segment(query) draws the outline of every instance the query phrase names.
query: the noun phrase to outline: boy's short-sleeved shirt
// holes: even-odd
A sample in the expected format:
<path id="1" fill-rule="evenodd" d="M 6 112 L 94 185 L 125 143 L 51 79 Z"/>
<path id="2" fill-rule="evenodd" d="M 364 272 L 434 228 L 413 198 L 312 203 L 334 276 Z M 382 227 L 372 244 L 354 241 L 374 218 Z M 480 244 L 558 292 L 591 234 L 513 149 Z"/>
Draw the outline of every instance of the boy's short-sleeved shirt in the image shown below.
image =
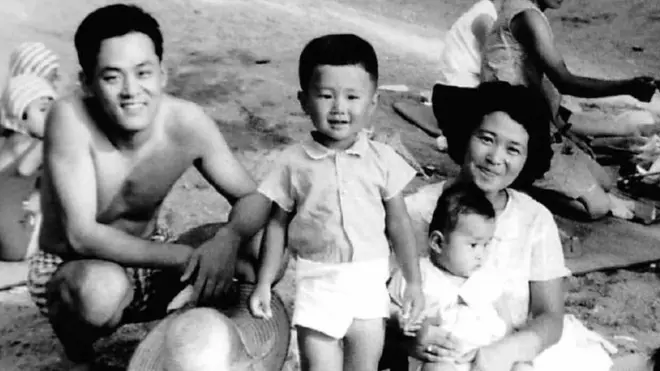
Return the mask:
<path id="1" fill-rule="evenodd" d="M 385 144 L 369 140 L 362 132 L 353 146 L 343 151 L 328 149 L 310 138 L 284 150 L 277 165 L 260 184 L 259 191 L 285 210 L 296 214 L 289 228 L 289 246 L 298 257 L 318 262 L 337 263 L 377 259 L 389 256 L 390 251 L 385 229 L 386 225 L 385 202 L 400 194 L 416 173 L 392 148 Z"/>

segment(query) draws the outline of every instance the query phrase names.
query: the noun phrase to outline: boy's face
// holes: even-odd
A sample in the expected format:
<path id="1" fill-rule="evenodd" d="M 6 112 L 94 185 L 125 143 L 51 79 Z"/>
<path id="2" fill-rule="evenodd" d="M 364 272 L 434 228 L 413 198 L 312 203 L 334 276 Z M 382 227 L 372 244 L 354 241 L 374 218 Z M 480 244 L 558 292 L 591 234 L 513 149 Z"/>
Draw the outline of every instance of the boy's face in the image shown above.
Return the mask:
<path id="1" fill-rule="evenodd" d="M 122 130 L 133 132 L 144 130 L 152 123 L 166 83 L 166 75 L 163 67 L 155 51 L 155 47 L 151 39 L 143 33 L 132 32 L 128 34 L 107 39 L 102 42 L 97 58 L 97 64 L 94 76 L 86 77 L 89 88 L 106 112 Z"/>
<path id="2" fill-rule="evenodd" d="M 309 114 L 314 125 L 323 140 L 326 147 L 340 149 L 346 149 L 354 143 L 358 133 L 368 125 L 370 118 L 376 107 L 378 99 L 374 85 L 367 71 L 359 65 L 333 66 L 328 65 L 321 65 L 316 68 L 307 91 L 299 92 L 299 98 L 304 111 Z"/>
<path id="3" fill-rule="evenodd" d="M 22 118 L 29 134 L 34 137 L 43 138 L 46 118 L 53 103 L 53 99 L 46 97 L 42 97 L 31 102 L 26 108 Z"/>
<path id="4" fill-rule="evenodd" d="M 429 239 L 432 257 L 435 263 L 439 264 L 445 269 L 456 276 L 467 278 L 476 270 L 481 266 L 486 254 L 486 247 L 493 237 L 495 225 L 494 220 L 485 218 L 486 217 L 473 213 L 459 215 L 456 227 L 443 238 L 442 233 L 438 231 L 433 231 Z"/>

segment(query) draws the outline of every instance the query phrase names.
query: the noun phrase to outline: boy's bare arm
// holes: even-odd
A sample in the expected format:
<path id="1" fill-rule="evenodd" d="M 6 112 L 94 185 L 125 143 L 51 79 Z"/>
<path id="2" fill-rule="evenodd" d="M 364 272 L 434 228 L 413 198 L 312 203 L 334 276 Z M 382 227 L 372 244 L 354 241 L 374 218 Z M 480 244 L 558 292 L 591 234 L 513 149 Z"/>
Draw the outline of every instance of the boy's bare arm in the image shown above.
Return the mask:
<path id="1" fill-rule="evenodd" d="M 556 47 L 548 24 L 542 15 L 534 11 L 524 11 L 512 19 L 511 28 L 515 37 L 533 57 L 541 70 L 547 75 L 550 80 L 561 93 L 573 96 L 588 98 L 593 98 L 620 95 L 631 95 L 638 99 L 642 98 L 645 82 L 641 79 L 611 80 L 605 80 L 574 75 L 568 69 L 562 55 Z"/>
<path id="2" fill-rule="evenodd" d="M 414 285 L 419 285 L 421 288 L 421 276 L 419 264 L 418 253 L 413 228 L 406 207 L 403 197 L 399 194 L 385 201 L 386 219 L 386 231 L 392 245 L 395 256 L 404 276 L 407 286 Z"/>
<path id="3" fill-rule="evenodd" d="M 288 230 L 293 214 L 288 212 L 274 204 L 272 211 L 270 220 L 267 225 L 263 242 L 259 257 L 259 265 L 257 277 L 257 284 L 271 286 L 275 281 L 280 270 L 284 253 L 288 238 Z"/>
<path id="4" fill-rule="evenodd" d="M 49 181 L 41 185 L 52 187 L 55 205 L 50 205 L 57 207 L 69 246 L 78 254 L 83 257 L 113 261 L 126 266 L 167 267 L 183 268 L 192 249 L 184 245 L 155 243 L 128 234 L 120 230 L 97 222 L 97 199 L 95 170 L 89 147 L 91 138 L 89 132 L 79 120 L 79 115 L 69 102 L 61 102 L 55 104 L 48 117 L 44 142 L 44 170 Z"/>

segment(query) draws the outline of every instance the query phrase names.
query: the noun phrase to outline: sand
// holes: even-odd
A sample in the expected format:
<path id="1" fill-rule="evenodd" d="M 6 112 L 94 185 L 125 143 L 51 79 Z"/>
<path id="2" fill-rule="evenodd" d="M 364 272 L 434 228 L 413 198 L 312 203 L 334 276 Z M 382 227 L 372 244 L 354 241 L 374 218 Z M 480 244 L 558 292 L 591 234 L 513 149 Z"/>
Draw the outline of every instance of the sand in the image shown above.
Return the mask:
<path id="1" fill-rule="evenodd" d="M 163 26 L 166 42 L 165 59 L 170 71 L 169 91 L 203 105 L 216 121 L 241 160 L 259 180 L 283 144 L 302 137 L 310 128 L 297 103 L 297 58 L 304 43 L 314 36 L 330 32 L 356 32 L 372 41 L 379 53 L 382 84 L 405 84 L 414 89 L 429 89 L 434 79 L 442 36 L 451 22 L 472 2 L 461 0 L 335 0 L 322 2 L 309 0 L 144 0 L 136 2 L 155 14 Z M 563 9 L 550 15 L 557 39 L 571 69 L 592 76 L 620 77 L 660 71 L 660 3 L 656 0 L 566 0 Z M 660 345 L 660 305 L 657 298 L 660 285 L 656 269 L 647 264 L 637 269 L 588 274 L 570 279 L 566 311 L 573 313 L 617 344 L 621 354 L 643 352 Z M 109 0 L 3 0 L 0 9 L 0 66 L 6 66 L 10 49 L 21 41 L 38 40 L 45 42 L 62 56 L 64 74 L 74 83 L 77 71 L 72 39 L 77 24 L 87 12 Z M 0 370 L 60 370 L 60 347 L 45 320 L 31 303 L 24 286 L 0 292 Z M 195 171 L 189 171 L 177 184 L 167 200 L 160 218 L 161 228 L 175 235 L 195 225 L 225 219 L 228 206 Z M 400 132 L 403 141 L 423 165 L 434 165 L 438 175 L 426 180 L 418 178 L 408 190 L 456 172 L 456 166 L 434 148 L 433 140 L 395 115 L 390 104 L 406 94 L 385 92 L 375 119 L 381 129 Z M 135 345 L 148 329 L 147 325 L 125 326 L 118 334 L 98 344 L 109 370 L 121 370 Z M 292 287 L 290 271 L 277 288 L 290 302 Z M 613 103 L 595 101 L 581 106 L 607 113 Z M 296 370 L 295 355 L 292 351 L 289 367 Z M 4 80 L 5 69 L 0 69 L 0 81 Z"/>

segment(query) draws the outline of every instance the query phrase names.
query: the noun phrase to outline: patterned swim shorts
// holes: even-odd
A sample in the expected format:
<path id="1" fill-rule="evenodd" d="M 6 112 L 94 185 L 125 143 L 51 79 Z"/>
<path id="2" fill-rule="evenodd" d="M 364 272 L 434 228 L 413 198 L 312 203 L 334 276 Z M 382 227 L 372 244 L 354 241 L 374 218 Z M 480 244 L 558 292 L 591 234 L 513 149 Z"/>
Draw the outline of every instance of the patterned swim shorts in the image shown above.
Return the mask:
<path id="1" fill-rule="evenodd" d="M 169 302 L 185 287 L 185 283 L 180 282 L 180 273 L 175 271 L 145 268 L 124 268 L 127 276 L 133 287 L 134 292 L 132 301 L 125 310 L 122 319 L 122 323 L 133 323 L 149 321 L 163 317 L 166 313 Z M 48 295 L 47 286 L 59 268 L 69 262 L 54 254 L 39 251 L 30 258 L 27 285 L 32 298 L 42 314 L 49 318 L 48 307 Z"/>

